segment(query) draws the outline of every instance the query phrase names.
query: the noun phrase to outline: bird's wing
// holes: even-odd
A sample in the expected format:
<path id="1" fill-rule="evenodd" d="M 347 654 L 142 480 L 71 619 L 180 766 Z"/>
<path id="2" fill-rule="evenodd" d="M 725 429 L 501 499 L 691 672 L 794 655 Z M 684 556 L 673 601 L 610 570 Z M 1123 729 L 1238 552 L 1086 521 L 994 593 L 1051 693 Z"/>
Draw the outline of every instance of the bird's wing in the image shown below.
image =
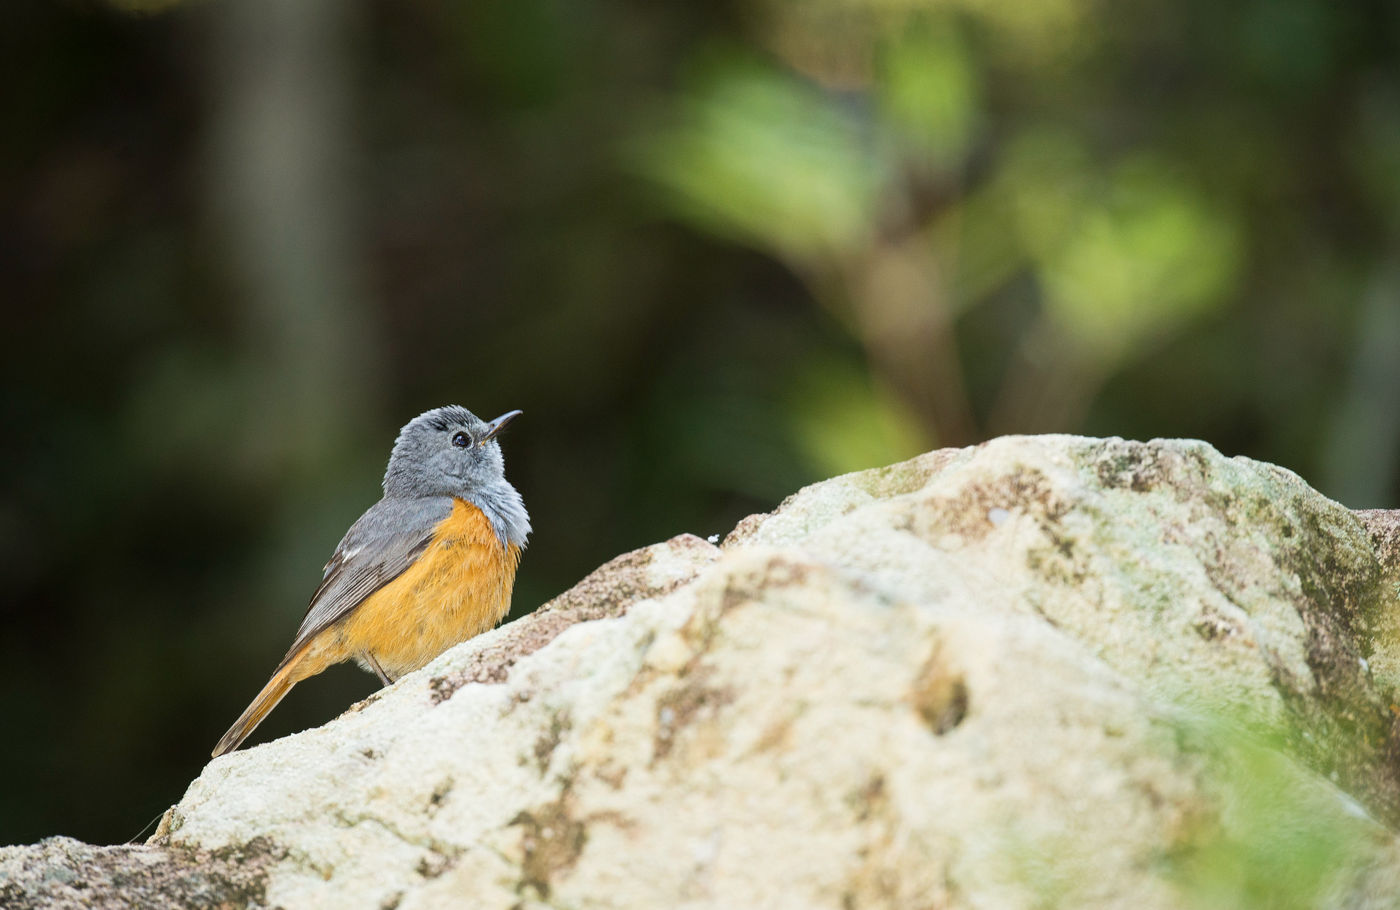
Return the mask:
<path id="1" fill-rule="evenodd" d="M 324 571 L 323 579 L 313 595 L 288 655 L 292 655 L 320 632 L 347 615 L 364 600 L 407 570 L 427 548 L 437 528 L 452 513 L 453 501 L 449 496 L 411 500 L 383 499 L 358 519 L 339 544 Z"/>

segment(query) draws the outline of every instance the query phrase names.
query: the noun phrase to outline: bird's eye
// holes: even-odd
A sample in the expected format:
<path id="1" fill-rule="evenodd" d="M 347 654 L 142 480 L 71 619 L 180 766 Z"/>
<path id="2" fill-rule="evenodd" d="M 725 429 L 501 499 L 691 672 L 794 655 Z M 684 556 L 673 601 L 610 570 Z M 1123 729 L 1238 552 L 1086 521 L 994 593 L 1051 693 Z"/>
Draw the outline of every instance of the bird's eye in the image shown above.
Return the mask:
<path id="1" fill-rule="evenodd" d="M 454 446 L 462 448 L 468 448 L 471 444 L 471 438 L 466 432 L 458 432 L 453 435 L 451 441 Z"/>

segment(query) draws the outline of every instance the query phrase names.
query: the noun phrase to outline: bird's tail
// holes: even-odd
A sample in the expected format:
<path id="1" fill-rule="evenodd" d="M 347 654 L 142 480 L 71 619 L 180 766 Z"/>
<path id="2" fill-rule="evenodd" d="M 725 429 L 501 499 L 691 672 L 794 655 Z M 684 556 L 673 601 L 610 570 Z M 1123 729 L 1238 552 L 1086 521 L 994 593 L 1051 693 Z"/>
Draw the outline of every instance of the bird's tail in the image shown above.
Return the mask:
<path id="1" fill-rule="evenodd" d="M 216 758 L 238 748 L 241 744 L 296 683 L 307 675 L 296 673 L 310 643 L 286 657 L 268 682 L 233 725 L 222 737 L 212 752 L 212 757 Z"/>

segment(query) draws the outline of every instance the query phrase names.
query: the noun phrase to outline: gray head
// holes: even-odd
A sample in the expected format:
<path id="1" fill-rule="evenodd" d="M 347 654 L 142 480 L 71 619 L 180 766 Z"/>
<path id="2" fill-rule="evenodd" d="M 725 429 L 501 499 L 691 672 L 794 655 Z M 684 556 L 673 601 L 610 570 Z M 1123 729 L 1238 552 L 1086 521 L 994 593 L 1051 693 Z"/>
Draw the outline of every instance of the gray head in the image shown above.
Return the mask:
<path id="1" fill-rule="evenodd" d="M 404 426 L 395 442 L 383 482 L 386 497 L 406 499 L 425 497 L 454 496 L 474 503 L 486 513 L 503 542 L 523 545 L 530 530 L 529 520 L 519 493 L 505 480 L 503 457 L 496 435 L 521 411 L 510 411 L 491 421 L 483 421 L 464 408 L 453 405 L 434 409 L 421 414 Z"/>

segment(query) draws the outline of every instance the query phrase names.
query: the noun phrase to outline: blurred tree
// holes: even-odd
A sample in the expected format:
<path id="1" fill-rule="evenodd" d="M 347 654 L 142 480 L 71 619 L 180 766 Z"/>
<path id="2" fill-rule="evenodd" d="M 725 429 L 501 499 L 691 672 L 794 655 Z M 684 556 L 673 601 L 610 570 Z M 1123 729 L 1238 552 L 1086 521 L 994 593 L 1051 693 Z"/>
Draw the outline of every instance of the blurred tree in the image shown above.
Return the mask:
<path id="1" fill-rule="evenodd" d="M 679 107 L 678 122 L 658 126 L 637 154 L 641 171 L 667 190 L 671 210 L 697 226 L 769 252 L 784 261 L 860 338 L 874 367 L 941 444 L 965 445 L 990 433 L 1039 431 L 1080 425 L 1096 392 L 1110 376 L 1202 313 L 1224 305 L 1235 284 L 1241 242 L 1235 217 L 1182 174 L 1191 165 L 1157 151 L 1128 151 L 1097 155 L 1078 131 L 1031 122 L 999 136 L 985 135 L 980 69 L 963 34 L 997 26 L 987 9 L 965 15 L 913 6 L 893 15 L 885 5 L 839 4 L 844 28 L 805 36 L 809 13 L 781 4 L 770 11 L 780 47 L 797 46 L 810 81 L 734 53 L 708 59 Z M 1023 327 L 1020 349 L 982 421 L 966 391 L 953 324 L 961 312 L 986 302 L 1018 279 L 1036 296 L 1042 313 Z M 825 39 L 825 53 L 806 53 Z"/>

